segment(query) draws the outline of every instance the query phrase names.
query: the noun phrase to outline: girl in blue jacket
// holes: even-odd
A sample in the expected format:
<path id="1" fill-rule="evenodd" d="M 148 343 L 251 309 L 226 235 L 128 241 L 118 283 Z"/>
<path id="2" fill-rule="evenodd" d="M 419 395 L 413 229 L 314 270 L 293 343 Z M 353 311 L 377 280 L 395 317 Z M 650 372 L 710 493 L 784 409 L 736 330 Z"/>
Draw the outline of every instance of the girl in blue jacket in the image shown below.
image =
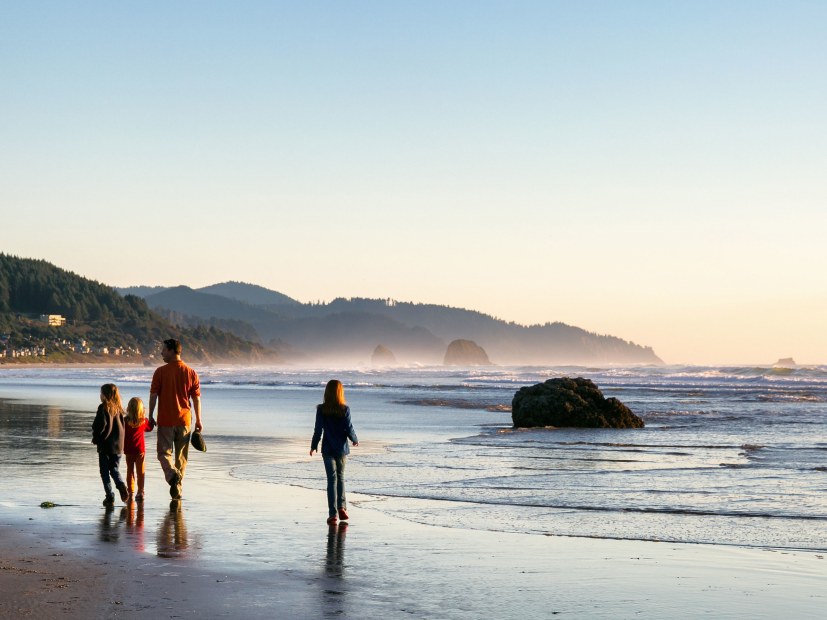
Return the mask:
<path id="1" fill-rule="evenodd" d="M 348 438 L 355 447 L 359 445 L 351 420 L 350 410 L 345 401 L 343 384 L 337 380 L 330 380 L 326 385 L 323 403 L 317 406 L 314 431 L 311 442 L 310 457 L 316 452 L 321 438 L 322 442 L 321 451 L 327 477 L 327 493 L 329 513 L 328 525 L 337 525 L 337 517 L 347 521 L 344 472 L 349 449 Z"/>

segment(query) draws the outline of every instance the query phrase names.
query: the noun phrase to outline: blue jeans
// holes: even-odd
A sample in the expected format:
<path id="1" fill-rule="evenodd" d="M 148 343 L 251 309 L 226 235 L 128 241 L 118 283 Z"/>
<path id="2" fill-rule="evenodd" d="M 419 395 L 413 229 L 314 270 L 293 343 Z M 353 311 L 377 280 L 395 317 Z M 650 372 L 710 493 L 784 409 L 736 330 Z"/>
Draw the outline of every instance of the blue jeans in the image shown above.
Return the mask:
<path id="1" fill-rule="evenodd" d="M 117 488 L 120 488 L 124 483 L 119 471 L 120 455 L 116 454 L 111 454 L 99 453 L 99 465 L 100 473 L 106 495 L 109 496 L 114 496 L 110 480 L 110 475 Z"/>
<path id="2" fill-rule="evenodd" d="M 323 459 L 327 478 L 327 493 L 329 512 L 329 516 L 335 516 L 339 508 L 346 509 L 345 486 L 345 479 L 344 475 L 345 471 L 346 459 L 346 455 L 336 456 L 323 455 Z"/>

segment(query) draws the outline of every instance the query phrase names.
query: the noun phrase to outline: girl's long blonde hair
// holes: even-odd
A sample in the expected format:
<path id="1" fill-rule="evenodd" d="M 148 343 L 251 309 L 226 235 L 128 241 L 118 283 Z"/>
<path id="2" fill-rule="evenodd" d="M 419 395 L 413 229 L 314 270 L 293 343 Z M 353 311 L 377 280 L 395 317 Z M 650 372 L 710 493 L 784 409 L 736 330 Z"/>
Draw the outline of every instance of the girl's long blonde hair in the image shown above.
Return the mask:
<path id="1" fill-rule="evenodd" d="M 116 385 L 111 383 L 109 384 L 104 384 L 101 388 L 101 394 L 103 397 L 103 404 L 106 411 L 112 416 L 124 413 L 121 399 L 119 391 Z"/>
<path id="2" fill-rule="evenodd" d="M 346 404 L 343 385 L 339 380 L 330 380 L 326 385 L 322 407 L 323 414 L 341 417 L 345 415 L 345 410 Z"/>
<path id="3" fill-rule="evenodd" d="M 125 419 L 128 424 L 133 427 L 140 427 L 146 419 L 144 405 L 141 399 L 137 397 L 133 397 L 129 401 L 127 406 Z"/>

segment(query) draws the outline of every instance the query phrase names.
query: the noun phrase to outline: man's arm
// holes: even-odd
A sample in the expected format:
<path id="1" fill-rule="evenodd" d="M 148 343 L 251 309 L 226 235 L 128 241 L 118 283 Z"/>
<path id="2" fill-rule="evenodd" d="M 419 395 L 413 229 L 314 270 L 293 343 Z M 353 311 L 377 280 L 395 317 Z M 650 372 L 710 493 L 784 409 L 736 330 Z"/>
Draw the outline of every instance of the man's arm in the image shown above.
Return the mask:
<path id="1" fill-rule="evenodd" d="M 157 394 L 151 392 L 149 402 L 149 418 L 150 422 L 154 427 L 155 423 L 154 416 L 154 411 L 156 406 L 157 400 Z"/>
<path id="2" fill-rule="evenodd" d="M 195 429 L 197 432 L 201 432 L 203 428 L 201 420 L 201 401 L 200 396 L 196 396 L 192 398 L 193 409 L 196 418 Z"/>

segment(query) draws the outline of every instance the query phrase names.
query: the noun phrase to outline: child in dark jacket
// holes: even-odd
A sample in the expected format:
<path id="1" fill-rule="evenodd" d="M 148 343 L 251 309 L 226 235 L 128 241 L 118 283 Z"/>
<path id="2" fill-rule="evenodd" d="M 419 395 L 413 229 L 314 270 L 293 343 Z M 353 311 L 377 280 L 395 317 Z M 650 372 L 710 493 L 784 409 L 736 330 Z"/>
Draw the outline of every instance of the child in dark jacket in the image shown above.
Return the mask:
<path id="1" fill-rule="evenodd" d="M 123 452 L 124 444 L 124 413 L 120 396 L 117 386 L 113 384 L 106 384 L 101 387 L 100 397 L 101 403 L 98 408 L 92 427 L 92 443 L 97 446 L 100 473 L 106 495 L 103 501 L 103 506 L 110 507 L 114 505 L 114 493 L 111 485 L 110 476 L 118 490 L 122 501 L 126 501 L 128 497 L 128 491 L 119 471 L 120 456 Z"/>
<path id="2" fill-rule="evenodd" d="M 327 491 L 329 514 L 327 523 L 334 527 L 337 523 L 337 519 L 348 520 L 345 486 L 345 467 L 349 450 L 348 440 L 358 447 L 358 440 L 352 424 L 350 410 L 345 401 L 343 385 L 339 380 L 330 380 L 326 386 L 323 403 L 317 406 L 314 432 L 311 441 L 310 457 L 316 452 L 321 438 L 321 448 L 327 479 Z"/>

